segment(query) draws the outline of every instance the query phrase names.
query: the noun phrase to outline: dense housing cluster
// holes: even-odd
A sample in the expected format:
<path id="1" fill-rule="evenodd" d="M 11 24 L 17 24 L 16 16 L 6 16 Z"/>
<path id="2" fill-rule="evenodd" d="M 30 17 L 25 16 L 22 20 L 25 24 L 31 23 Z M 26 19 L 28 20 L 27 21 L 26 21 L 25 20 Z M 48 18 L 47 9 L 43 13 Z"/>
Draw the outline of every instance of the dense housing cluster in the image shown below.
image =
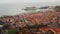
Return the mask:
<path id="1" fill-rule="evenodd" d="M 18 15 L 14 16 L 9 16 L 3 17 L 2 16 L 0 20 L 4 22 L 8 23 L 10 31 L 11 30 L 15 28 L 17 28 L 17 32 L 18 30 L 19 34 L 23 34 L 21 33 L 26 34 L 60 34 L 60 14 L 59 10 L 57 11 L 54 7 L 53 9 L 48 11 L 42 12 L 30 13 Z"/>

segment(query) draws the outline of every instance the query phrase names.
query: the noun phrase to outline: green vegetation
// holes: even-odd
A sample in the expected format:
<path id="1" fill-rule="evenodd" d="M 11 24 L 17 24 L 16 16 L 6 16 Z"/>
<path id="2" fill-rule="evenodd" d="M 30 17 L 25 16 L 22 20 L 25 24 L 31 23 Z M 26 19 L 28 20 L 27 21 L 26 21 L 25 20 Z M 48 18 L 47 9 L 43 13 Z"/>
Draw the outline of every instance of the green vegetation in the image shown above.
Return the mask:
<path id="1" fill-rule="evenodd" d="M 59 9 L 60 9 L 60 6 L 57 6 L 54 8 Z"/>
<path id="2" fill-rule="evenodd" d="M 16 34 L 17 33 L 17 29 L 13 29 L 12 31 L 8 31 L 8 34 Z"/>

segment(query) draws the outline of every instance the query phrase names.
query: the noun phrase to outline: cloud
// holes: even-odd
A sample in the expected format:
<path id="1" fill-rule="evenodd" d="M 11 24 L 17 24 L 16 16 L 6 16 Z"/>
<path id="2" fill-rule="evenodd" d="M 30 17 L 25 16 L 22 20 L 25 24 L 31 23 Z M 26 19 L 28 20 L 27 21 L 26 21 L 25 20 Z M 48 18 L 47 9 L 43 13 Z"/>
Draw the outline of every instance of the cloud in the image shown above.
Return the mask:
<path id="1" fill-rule="evenodd" d="M 29 6 L 40 6 L 38 7 L 43 6 L 56 5 L 60 5 L 60 0 L 0 0 L 0 16 L 3 15 L 13 15 L 18 13 L 22 13 L 21 9 L 26 7 Z"/>
<path id="2" fill-rule="evenodd" d="M 32 3 L 34 1 L 32 0 L 0 0 L 0 4 L 3 3 Z"/>
<path id="3" fill-rule="evenodd" d="M 60 2 L 60 0 L 0 0 L 0 3 L 30 3 L 41 2 Z"/>
<path id="4" fill-rule="evenodd" d="M 60 0 L 33 0 L 36 2 L 59 2 Z"/>

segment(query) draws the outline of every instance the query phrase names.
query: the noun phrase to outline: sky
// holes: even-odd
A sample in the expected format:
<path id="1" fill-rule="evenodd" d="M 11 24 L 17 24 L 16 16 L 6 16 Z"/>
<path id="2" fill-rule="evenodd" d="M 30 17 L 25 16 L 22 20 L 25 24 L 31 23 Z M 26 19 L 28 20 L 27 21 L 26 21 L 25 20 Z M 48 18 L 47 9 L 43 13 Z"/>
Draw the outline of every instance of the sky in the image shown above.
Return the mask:
<path id="1" fill-rule="evenodd" d="M 60 0 L 0 0 L 0 16 L 7 15 L 15 15 L 20 13 L 24 13 L 25 11 L 20 10 L 24 8 L 26 7 L 37 6 L 37 7 L 46 6 L 51 6 L 56 5 L 60 5 Z"/>

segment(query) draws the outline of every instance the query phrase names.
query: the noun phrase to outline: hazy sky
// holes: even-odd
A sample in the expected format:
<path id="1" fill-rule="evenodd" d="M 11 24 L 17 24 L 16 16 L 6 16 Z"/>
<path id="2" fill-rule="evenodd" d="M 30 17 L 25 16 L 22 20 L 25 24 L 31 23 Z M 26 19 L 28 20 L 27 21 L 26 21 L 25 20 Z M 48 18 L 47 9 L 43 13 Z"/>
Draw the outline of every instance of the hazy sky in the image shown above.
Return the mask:
<path id="1" fill-rule="evenodd" d="M 20 10 L 23 8 L 31 6 L 37 6 L 38 7 L 43 6 L 47 6 L 56 5 L 60 5 L 60 0 L 0 0 L 0 16 L 5 15 L 13 15 L 24 12 L 25 11 Z"/>

